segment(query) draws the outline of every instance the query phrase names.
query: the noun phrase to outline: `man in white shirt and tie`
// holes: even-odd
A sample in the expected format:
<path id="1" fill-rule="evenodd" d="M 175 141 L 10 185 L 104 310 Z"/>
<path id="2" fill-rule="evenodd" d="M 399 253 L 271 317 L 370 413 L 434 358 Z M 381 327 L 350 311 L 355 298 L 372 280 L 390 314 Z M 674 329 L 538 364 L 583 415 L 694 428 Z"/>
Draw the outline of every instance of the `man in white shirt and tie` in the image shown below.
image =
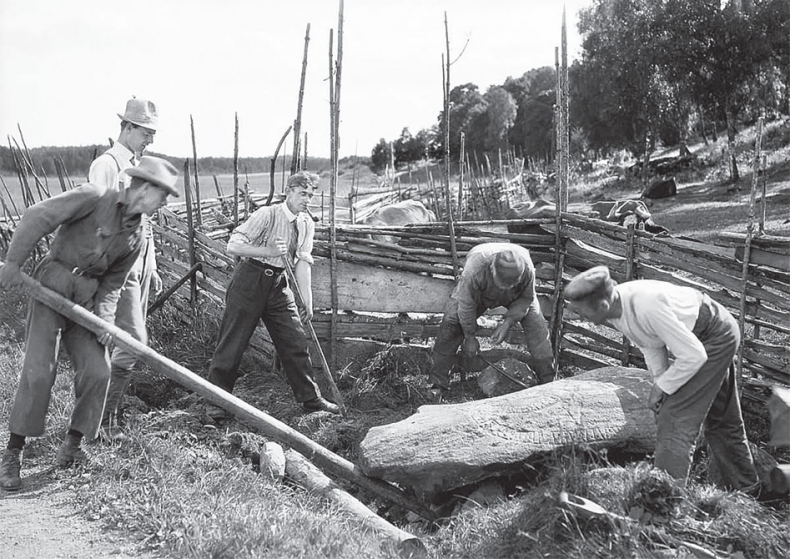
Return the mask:
<path id="1" fill-rule="evenodd" d="M 127 187 L 130 178 L 127 174 L 127 170 L 137 165 L 146 147 L 153 143 L 158 123 L 157 107 L 151 101 L 133 98 L 127 102 L 124 114 L 118 114 L 121 120 L 121 129 L 117 141 L 91 164 L 88 182 L 121 191 Z M 145 322 L 151 283 L 158 294 L 162 288 L 162 282 L 156 270 L 155 250 L 150 224 L 145 216 L 143 223 L 144 239 L 140 256 L 127 278 L 118 303 L 115 324 L 142 343 L 148 343 Z M 132 354 L 116 346 L 112 354 L 111 381 L 102 418 L 101 437 L 109 441 L 123 441 L 126 437 L 117 424 L 117 411 L 130 380 L 136 359 Z"/>
<path id="2" fill-rule="evenodd" d="M 689 473 L 696 441 L 702 426 L 711 452 L 710 460 L 716 464 L 726 486 L 757 496 L 760 486 L 746 434 L 733 365 L 733 360 L 740 342 L 738 323 L 724 307 L 696 289 L 656 280 L 634 280 L 619 285 L 611 278 L 607 266 L 597 266 L 575 276 L 565 288 L 564 296 L 572 310 L 593 323 L 607 325 L 618 330 L 641 350 L 654 382 L 648 405 L 656 414 L 657 436 L 654 465 L 685 484 Z M 675 361 L 668 360 L 670 351 Z"/>

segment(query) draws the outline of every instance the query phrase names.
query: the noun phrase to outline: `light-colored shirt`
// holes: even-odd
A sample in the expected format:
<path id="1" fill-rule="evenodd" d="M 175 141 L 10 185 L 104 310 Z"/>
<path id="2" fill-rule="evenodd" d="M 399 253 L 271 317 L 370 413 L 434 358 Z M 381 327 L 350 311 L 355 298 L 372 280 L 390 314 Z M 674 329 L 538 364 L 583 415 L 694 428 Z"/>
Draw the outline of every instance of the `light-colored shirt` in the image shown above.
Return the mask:
<path id="1" fill-rule="evenodd" d="M 275 247 L 275 240 L 279 237 L 285 240 L 290 245 L 289 254 L 295 261 L 301 260 L 312 265 L 314 261 L 312 254 L 314 240 L 315 224 L 306 213 L 302 212 L 295 214 L 289 210 L 286 203 L 281 203 L 262 207 L 257 210 L 243 223 L 234 230 L 229 241 L 248 244 L 258 247 Z M 284 264 L 281 257 L 259 258 L 257 260 L 272 266 L 283 268 Z M 295 222 L 298 234 L 294 227 Z"/>
<path id="2" fill-rule="evenodd" d="M 130 178 L 125 171 L 135 165 L 136 160 L 133 152 L 119 142 L 117 140 L 112 147 L 107 150 L 93 161 L 89 169 L 88 182 L 101 185 L 119 191 L 127 187 Z"/>
<path id="3" fill-rule="evenodd" d="M 130 168 L 134 167 L 138 162 L 134 153 L 117 140 L 111 147 L 93 161 L 90 167 L 88 179 L 90 183 L 102 185 L 117 191 L 123 190 L 129 186 L 132 178 L 125 172 Z M 153 231 L 146 214 L 142 217 L 144 237 L 152 243 Z M 156 269 L 155 260 L 152 259 L 153 269 Z"/>
<path id="4" fill-rule="evenodd" d="M 702 343 L 693 332 L 698 316 L 703 294 L 695 289 L 655 280 L 636 280 L 617 285 L 614 289 L 619 294 L 622 305 L 622 314 L 618 319 L 609 319 L 608 324 L 622 333 L 642 351 L 648 368 L 659 388 L 667 394 L 672 394 L 685 384 L 702 366 L 707 360 L 707 353 Z M 675 357 L 674 362 L 669 364 L 669 351 Z"/>
<path id="5" fill-rule="evenodd" d="M 463 270 L 451 296 L 458 302 L 458 312 L 459 322 L 466 337 L 475 334 L 477 317 L 487 310 L 501 306 L 508 308 L 505 317 L 521 321 L 526 315 L 531 304 L 536 297 L 535 286 L 535 269 L 528 250 L 518 245 L 510 243 L 483 243 L 472 248 L 467 255 Z M 505 250 L 513 251 L 518 259 L 524 262 L 524 271 L 514 286 L 504 290 L 495 284 L 491 268 L 492 263 L 496 254 Z"/>

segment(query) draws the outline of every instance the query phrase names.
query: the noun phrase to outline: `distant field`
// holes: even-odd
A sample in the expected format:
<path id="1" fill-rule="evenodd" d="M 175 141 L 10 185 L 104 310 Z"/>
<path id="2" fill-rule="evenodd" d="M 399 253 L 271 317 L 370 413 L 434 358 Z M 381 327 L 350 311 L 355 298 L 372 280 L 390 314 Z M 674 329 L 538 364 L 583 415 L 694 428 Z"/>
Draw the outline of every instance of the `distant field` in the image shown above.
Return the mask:
<path id="1" fill-rule="evenodd" d="M 217 184 L 222 195 L 233 195 L 233 174 L 216 175 L 216 183 L 212 174 L 200 174 L 199 179 L 200 195 L 202 200 L 218 197 Z M 21 212 L 23 205 L 20 182 L 16 175 L 11 176 L 3 175 L 2 177 L 5 187 L 0 188 L 0 194 L 12 212 L 14 206 Z M 249 174 L 240 173 L 238 179 L 241 190 L 248 183 L 251 194 L 267 195 L 269 193 L 270 177 L 268 173 L 261 173 Z M 337 188 L 337 197 L 345 199 L 350 190 L 353 173 L 349 168 L 340 172 Z M 375 184 L 371 173 L 367 167 L 360 167 L 356 179 L 362 188 L 369 188 Z M 62 192 L 58 177 L 39 177 L 51 195 Z M 320 172 L 324 204 L 328 205 L 329 185 L 330 181 L 328 171 Z M 275 174 L 275 193 L 282 192 L 287 175 L 278 170 Z M 75 184 L 86 182 L 86 177 L 71 177 L 70 180 Z M 184 179 L 181 175 L 177 184 L 178 190 L 183 193 Z M 33 181 L 31 185 L 35 199 L 40 199 Z M 195 184 L 194 177 L 191 177 L 191 185 L 194 193 Z M 317 206 L 321 204 L 320 194 L 316 201 Z M 13 202 L 9 203 L 9 191 Z"/>

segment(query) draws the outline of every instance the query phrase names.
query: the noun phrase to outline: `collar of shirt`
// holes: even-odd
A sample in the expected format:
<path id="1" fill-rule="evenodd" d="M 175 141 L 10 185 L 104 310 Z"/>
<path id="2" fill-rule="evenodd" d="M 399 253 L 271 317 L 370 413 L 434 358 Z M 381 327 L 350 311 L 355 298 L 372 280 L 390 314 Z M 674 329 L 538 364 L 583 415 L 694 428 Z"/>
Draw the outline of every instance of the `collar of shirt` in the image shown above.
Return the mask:
<path id="1" fill-rule="evenodd" d="M 284 214 L 290 223 L 293 223 L 296 219 L 297 221 L 298 216 L 299 215 L 295 214 L 288 208 L 287 203 L 284 202 L 281 204 Z"/>
<path id="2" fill-rule="evenodd" d="M 113 145 L 108 151 L 110 151 L 117 157 L 118 161 L 125 162 L 129 162 L 130 165 L 136 165 L 137 162 L 135 158 L 135 154 L 129 149 L 118 141 L 116 141 Z"/>

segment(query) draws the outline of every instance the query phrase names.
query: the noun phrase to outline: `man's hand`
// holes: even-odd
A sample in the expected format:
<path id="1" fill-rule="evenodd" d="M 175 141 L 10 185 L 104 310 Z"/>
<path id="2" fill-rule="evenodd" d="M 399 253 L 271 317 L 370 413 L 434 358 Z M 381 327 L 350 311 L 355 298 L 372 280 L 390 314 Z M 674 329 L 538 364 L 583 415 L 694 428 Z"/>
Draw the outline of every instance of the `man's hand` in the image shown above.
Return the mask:
<path id="1" fill-rule="evenodd" d="M 497 327 L 491 337 L 491 340 L 494 345 L 501 343 L 506 337 L 509 330 L 512 326 L 514 321 L 506 317 L 503 322 Z"/>
<path id="2" fill-rule="evenodd" d="M 288 245 L 286 241 L 281 237 L 277 237 L 274 242 L 275 247 L 278 252 L 277 256 L 286 256 L 288 251 Z"/>
<path id="3" fill-rule="evenodd" d="M 155 294 L 158 295 L 162 292 L 163 288 L 163 282 L 160 275 L 159 275 L 157 270 L 153 270 L 151 277 L 151 283 Z"/>
<path id="4" fill-rule="evenodd" d="M 299 310 L 299 314 L 300 318 L 304 324 L 306 324 L 311 321 L 313 317 L 313 313 L 312 309 L 305 308 L 300 306 Z"/>
<path id="5" fill-rule="evenodd" d="M 463 357 L 470 360 L 474 358 L 477 354 L 479 350 L 480 346 L 478 339 L 474 336 L 469 336 L 464 339 L 462 346 L 462 353 Z"/>
<path id="6" fill-rule="evenodd" d="M 22 274 L 19 265 L 12 262 L 7 262 L 0 267 L 0 288 L 5 289 L 9 289 L 17 287 L 23 283 Z"/>
<path id="7" fill-rule="evenodd" d="M 105 332 L 97 336 L 97 338 L 100 343 L 109 349 L 111 348 L 114 341 L 112 334 L 108 332 Z"/>
<path id="8" fill-rule="evenodd" d="M 664 401 L 667 396 L 667 394 L 660 389 L 658 385 L 654 384 L 651 389 L 648 401 L 648 406 L 656 415 L 659 412 Z"/>

